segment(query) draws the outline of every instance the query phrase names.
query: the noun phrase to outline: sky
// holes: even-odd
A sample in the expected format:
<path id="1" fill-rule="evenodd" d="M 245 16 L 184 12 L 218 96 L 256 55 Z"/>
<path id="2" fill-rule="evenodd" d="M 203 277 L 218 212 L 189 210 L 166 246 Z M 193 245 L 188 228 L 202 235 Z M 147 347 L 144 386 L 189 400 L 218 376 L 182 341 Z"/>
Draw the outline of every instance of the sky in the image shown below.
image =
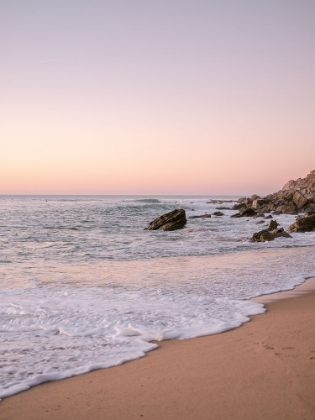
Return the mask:
<path id="1" fill-rule="evenodd" d="M 114 0 L 0 0 L 0 194 L 189 194 L 224 195 L 267 194 L 279 190 L 288 180 L 306 176 L 315 166 L 315 0 Z"/>

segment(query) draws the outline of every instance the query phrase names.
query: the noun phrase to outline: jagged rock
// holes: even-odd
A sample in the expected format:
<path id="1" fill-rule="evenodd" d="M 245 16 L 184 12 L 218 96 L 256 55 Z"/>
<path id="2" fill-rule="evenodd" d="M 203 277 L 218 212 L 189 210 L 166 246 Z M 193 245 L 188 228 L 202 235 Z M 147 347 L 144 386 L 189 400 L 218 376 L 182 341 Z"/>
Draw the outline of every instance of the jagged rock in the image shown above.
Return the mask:
<path id="1" fill-rule="evenodd" d="M 262 230 L 258 232 L 253 234 L 253 236 L 251 240 L 251 242 L 260 242 L 271 241 L 279 237 L 292 238 L 292 236 L 282 228 L 271 231 L 266 230 Z"/>
<path id="2" fill-rule="evenodd" d="M 175 209 L 175 210 L 160 216 L 151 222 L 145 230 L 158 230 L 171 231 L 183 228 L 187 222 L 185 210 L 183 209 Z"/>
<path id="3" fill-rule="evenodd" d="M 285 204 L 278 206 L 276 209 L 277 212 L 282 212 L 277 214 L 282 214 L 280 213 L 288 214 L 296 214 L 297 212 L 297 208 L 293 202 L 291 201 L 292 202 L 288 202 Z"/>
<path id="4" fill-rule="evenodd" d="M 250 208 L 246 208 L 248 209 L 242 210 L 240 213 L 242 218 L 243 217 L 252 217 L 257 215 L 257 213 L 254 209 Z"/>
<path id="5" fill-rule="evenodd" d="M 295 222 L 289 226 L 288 231 L 291 232 L 302 232 L 315 231 L 315 214 L 312 214 L 308 216 L 299 216 L 297 217 Z"/>
<path id="6" fill-rule="evenodd" d="M 232 208 L 232 210 L 238 210 L 247 208 L 246 204 L 243 202 L 241 203 L 235 204 Z"/>
<path id="7" fill-rule="evenodd" d="M 267 229 L 269 231 L 273 231 L 278 228 L 279 225 L 277 221 L 275 220 L 271 220 Z"/>
<path id="8" fill-rule="evenodd" d="M 213 215 L 218 216 L 224 216 L 224 213 L 223 213 L 219 211 L 215 212 L 214 211 Z"/>
<path id="9" fill-rule="evenodd" d="M 251 198 L 246 198 L 244 202 L 244 203 L 247 207 L 252 205 L 253 201 L 253 199 Z"/>
<path id="10" fill-rule="evenodd" d="M 191 219 L 202 218 L 211 218 L 211 215 L 207 213 L 202 215 L 196 215 L 188 217 Z"/>
<path id="11" fill-rule="evenodd" d="M 257 209 L 267 204 L 267 200 L 263 199 L 258 199 L 254 200 L 252 204 L 252 208 Z"/>
<path id="12" fill-rule="evenodd" d="M 251 197 L 251 200 L 254 201 L 261 198 L 259 197 L 261 196 L 259 196 L 255 194 L 254 193 Z"/>
<path id="13" fill-rule="evenodd" d="M 315 170 L 313 170 L 304 178 L 300 178 L 294 181 L 292 180 L 286 183 L 282 189 L 275 193 L 267 195 L 266 197 L 261 198 L 255 194 L 248 198 L 242 197 L 233 208 L 235 210 L 241 210 L 243 207 L 256 209 L 263 213 L 264 212 L 275 212 L 275 214 L 295 214 L 303 210 L 315 210 Z"/>
<path id="14" fill-rule="evenodd" d="M 301 209 L 307 204 L 308 200 L 307 198 L 303 196 L 300 192 L 299 193 L 298 191 L 293 194 L 293 201 L 298 209 Z"/>
<path id="15" fill-rule="evenodd" d="M 232 215 L 229 217 L 235 218 L 246 217 L 250 217 L 257 216 L 257 214 L 255 210 L 251 208 L 247 208 L 243 210 L 242 210 L 238 213 Z"/>

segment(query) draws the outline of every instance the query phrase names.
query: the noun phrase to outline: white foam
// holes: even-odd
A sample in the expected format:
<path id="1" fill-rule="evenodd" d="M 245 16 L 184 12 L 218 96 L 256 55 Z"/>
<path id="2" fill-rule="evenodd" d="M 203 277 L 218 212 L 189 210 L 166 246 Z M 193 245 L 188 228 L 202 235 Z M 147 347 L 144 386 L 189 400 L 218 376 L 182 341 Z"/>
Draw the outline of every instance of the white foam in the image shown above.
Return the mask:
<path id="1" fill-rule="evenodd" d="M 0 303 L 1 377 L 0 397 L 3 398 L 48 380 L 55 380 L 87 372 L 98 368 L 116 365 L 141 357 L 157 345 L 151 342 L 168 339 L 181 339 L 219 333 L 239 326 L 250 319 L 250 315 L 261 313 L 265 310 L 263 305 L 245 299 L 255 295 L 290 288 L 302 282 L 304 277 L 315 273 L 314 248 L 293 249 L 206 257 L 191 257 L 123 263 L 121 277 L 128 271 L 133 283 L 105 283 L 99 287 L 46 286 L 21 289 L 3 289 Z M 147 283 L 138 275 L 141 268 L 149 279 Z M 116 275 L 119 280 L 119 265 L 115 264 Z M 103 270 L 109 270 L 110 265 L 104 265 Z"/>

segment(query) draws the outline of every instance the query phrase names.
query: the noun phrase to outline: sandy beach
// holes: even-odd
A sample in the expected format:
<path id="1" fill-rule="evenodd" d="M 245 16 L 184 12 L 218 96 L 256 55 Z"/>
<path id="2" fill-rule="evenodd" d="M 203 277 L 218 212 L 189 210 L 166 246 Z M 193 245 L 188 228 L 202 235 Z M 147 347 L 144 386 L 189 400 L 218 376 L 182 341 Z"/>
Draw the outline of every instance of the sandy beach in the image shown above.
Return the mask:
<path id="1" fill-rule="evenodd" d="M 107 419 L 175 419 L 258 420 L 263 419 L 310 420 L 315 419 L 315 281 L 314 277 L 292 291 L 260 297 L 253 300 L 266 303 L 267 314 L 252 317 L 251 321 L 236 329 L 217 335 L 178 341 L 174 340 L 161 342 L 158 349 L 149 353 L 143 358 L 115 367 L 96 371 L 77 377 L 44 384 L 4 400 L 0 404 L 0 420 Z"/>

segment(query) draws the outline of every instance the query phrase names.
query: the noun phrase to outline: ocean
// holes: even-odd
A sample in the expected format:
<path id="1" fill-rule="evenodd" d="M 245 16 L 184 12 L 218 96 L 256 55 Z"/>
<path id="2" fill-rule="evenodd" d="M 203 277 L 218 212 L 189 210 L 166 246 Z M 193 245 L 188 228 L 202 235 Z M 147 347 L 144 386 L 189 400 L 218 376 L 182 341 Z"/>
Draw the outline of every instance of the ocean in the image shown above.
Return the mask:
<path id="1" fill-rule="evenodd" d="M 250 243 L 251 234 L 262 229 L 269 221 L 263 218 L 229 218 L 236 211 L 220 209 L 225 215 L 202 219 L 189 217 L 217 211 L 217 207 L 231 207 L 238 197 L 166 196 L 0 196 L 0 398 L 4 398 L 46 381 L 56 380 L 115 365 L 144 356 L 149 351 L 157 347 L 160 340 L 186 338 L 219 333 L 239 326 L 250 319 L 250 315 L 262 313 L 266 310 L 263 305 L 250 301 L 251 297 L 294 288 L 308 277 L 315 275 L 315 260 L 314 255 L 315 233 L 292 233 L 292 239 L 279 238 L 272 242 Z M 188 220 L 185 229 L 170 232 L 143 230 L 151 220 L 176 208 L 185 208 Z M 286 229 L 295 219 L 294 215 L 278 215 L 273 217 Z M 223 200 L 229 203 L 215 203 L 214 200 Z"/>

